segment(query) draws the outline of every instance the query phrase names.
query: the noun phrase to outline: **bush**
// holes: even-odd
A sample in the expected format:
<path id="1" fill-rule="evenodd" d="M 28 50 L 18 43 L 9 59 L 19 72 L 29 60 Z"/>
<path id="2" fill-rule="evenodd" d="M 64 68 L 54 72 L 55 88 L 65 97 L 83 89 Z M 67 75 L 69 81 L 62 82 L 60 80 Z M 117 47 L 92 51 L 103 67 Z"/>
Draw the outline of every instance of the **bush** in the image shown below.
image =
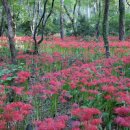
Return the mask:
<path id="1" fill-rule="evenodd" d="M 94 36 L 95 32 L 95 23 L 90 20 L 92 19 L 88 20 L 84 17 L 86 16 L 82 16 L 78 19 L 77 24 L 77 34 L 80 35 L 84 36 L 89 35 L 90 36 Z"/>

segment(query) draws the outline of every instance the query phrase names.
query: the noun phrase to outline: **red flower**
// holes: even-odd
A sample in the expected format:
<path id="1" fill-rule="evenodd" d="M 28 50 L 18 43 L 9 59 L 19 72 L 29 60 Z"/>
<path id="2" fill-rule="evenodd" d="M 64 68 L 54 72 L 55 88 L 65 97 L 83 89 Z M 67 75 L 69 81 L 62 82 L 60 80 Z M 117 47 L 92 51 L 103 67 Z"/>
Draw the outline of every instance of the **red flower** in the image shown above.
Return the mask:
<path id="1" fill-rule="evenodd" d="M 120 106 L 122 107 L 115 108 L 115 113 L 121 116 L 127 115 L 126 116 L 129 114 L 130 114 L 130 107 Z"/>
<path id="2" fill-rule="evenodd" d="M 22 71 L 18 72 L 17 76 L 19 76 L 14 80 L 18 83 L 23 83 L 31 76 L 30 72 L 26 71 Z"/>

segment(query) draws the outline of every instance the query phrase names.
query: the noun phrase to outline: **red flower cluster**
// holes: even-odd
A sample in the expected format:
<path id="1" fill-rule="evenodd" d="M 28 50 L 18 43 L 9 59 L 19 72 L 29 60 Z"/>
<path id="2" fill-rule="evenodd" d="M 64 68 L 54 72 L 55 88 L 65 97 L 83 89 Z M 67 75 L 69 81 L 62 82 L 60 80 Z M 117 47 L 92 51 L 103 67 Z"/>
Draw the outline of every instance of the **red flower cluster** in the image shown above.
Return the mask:
<path id="1" fill-rule="evenodd" d="M 30 72 L 26 71 L 21 71 L 17 73 L 17 78 L 15 79 L 16 83 L 24 83 L 30 76 L 31 75 Z"/>
<path id="2" fill-rule="evenodd" d="M 94 108 L 74 108 L 71 112 L 73 116 L 74 116 L 78 117 L 80 121 L 80 125 L 84 126 L 85 130 L 98 130 L 98 125 L 102 123 L 102 120 L 99 118 L 95 118 L 96 115 L 100 115 L 101 113 L 98 109 Z M 74 127 L 73 130 L 78 130 L 79 126 L 79 124 L 77 125 L 72 126 Z"/>
<path id="3" fill-rule="evenodd" d="M 24 87 L 17 87 L 13 86 L 12 88 L 17 95 L 22 95 L 23 93 Z"/>
<path id="4" fill-rule="evenodd" d="M 130 64 L 130 56 L 124 56 L 122 59 L 122 60 L 124 63 L 125 64 Z"/>
<path id="5" fill-rule="evenodd" d="M 16 122 L 23 121 L 25 117 L 31 113 L 33 108 L 32 107 L 30 104 L 26 104 L 22 102 L 15 102 L 8 104 L 4 107 L 4 111 L 3 115 L 6 121 L 9 122 Z"/>
<path id="6" fill-rule="evenodd" d="M 66 126 L 66 121 L 68 120 L 68 116 L 64 115 L 66 116 L 58 116 L 58 117 L 54 119 L 50 118 L 47 118 L 43 121 L 37 121 L 33 124 L 35 124 L 37 128 L 37 130 L 63 130 Z"/>
<path id="7" fill-rule="evenodd" d="M 115 117 L 115 122 L 119 125 L 125 127 L 130 127 L 130 115 L 129 117 L 130 113 L 130 107 L 129 107 L 121 106 L 123 107 L 119 107 L 115 109 L 115 113 L 118 115 L 116 119 Z"/>

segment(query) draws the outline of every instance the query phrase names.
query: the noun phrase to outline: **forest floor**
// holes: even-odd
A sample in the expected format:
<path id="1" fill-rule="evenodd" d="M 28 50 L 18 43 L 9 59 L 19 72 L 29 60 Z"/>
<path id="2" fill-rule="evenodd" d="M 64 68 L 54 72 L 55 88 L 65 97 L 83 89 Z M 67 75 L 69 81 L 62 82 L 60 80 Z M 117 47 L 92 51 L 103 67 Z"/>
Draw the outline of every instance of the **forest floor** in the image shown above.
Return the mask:
<path id="1" fill-rule="evenodd" d="M 33 41 L 31 37 L 26 36 L 24 37 L 16 37 L 15 40 L 17 52 L 17 57 L 18 65 L 12 65 L 10 61 L 10 56 L 8 42 L 6 37 L 1 37 L 0 40 L 0 130 L 72 130 L 130 130 L 130 38 L 122 42 L 118 41 L 118 37 L 109 37 L 110 43 L 110 50 L 111 54 L 110 58 L 106 59 L 104 45 L 102 38 L 99 39 L 99 42 L 93 41 L 85 41 L 79 38 L 71 37 L 66 37 L 63 41 L 59 38 L 54 37 L 44 40 L 39 47 L 39 55 L 32 55 Z"/>

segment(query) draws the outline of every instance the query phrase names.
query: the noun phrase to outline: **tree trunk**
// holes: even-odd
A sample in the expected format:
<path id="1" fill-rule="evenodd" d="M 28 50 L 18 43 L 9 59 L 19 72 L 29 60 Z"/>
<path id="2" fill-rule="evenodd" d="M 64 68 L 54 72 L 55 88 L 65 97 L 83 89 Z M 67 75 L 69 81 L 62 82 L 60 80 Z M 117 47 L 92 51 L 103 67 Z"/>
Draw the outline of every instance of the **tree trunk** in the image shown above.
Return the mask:
<path id="1" fill-rule="evenodd" d="M 87 19 L 89 20 L 91 16 L 91 13 L 89 4 L 88 4 L 87 8 L 86 12 L 87 10 L 86 14 L 87 12 Z"/>
<path id="2" fill-rule="evenodd" d="M 16 34 L 16 25 L 15 18 L 15 14 L 13 14 L 12 17 L 12 25 L 14 36 L 15 38 Z"/>
<path id="3" fill-rule="evenodd" d="M 61 39 L 65 38 L 64 37 L 64 16 L 63 12 L 64 4 L 64 0 L 60 0 L 61 2 L 61 6 L 60 19 L 60 23 L 61 29 L 60 31 Z"/>
<path id="4" fill-rule="evenodd" d="M 73 31 L 75 38 L 77 35 L 77 33 L 74 20 L 73 18 L 72 22 L 72 26 L 74 33 Z"/>
<path id="5" fill-rule="evenodd" d="M 44 4 L 44 8 L 41 18 L 40 16 L 40 20 L 39 20 L 37 25 L 36 26 L 34 30 L 33 41 L 34 39 L 34 54 L 38 54 L 38 50 L 39 46 L 42 42 L 44 38 L 44 30 L 46 26 L 47 22 L 49 18 L 53 12 L 53 8 L 54 6 L 55 0 L 52 0 L 51 5 L 51 7 L 49 12 L 47 15 L 47 6 L 48 0 L 45 0 Z M 38 41 L 37 34 L 36 36 L 39 26 L 40 28 L 41 23 L 42 24 L 41 33 L 41 37 Z"/>
<path id="6" fill-rule="evenodd" d="M 7 17 L 8 27 L 8 34 L 9 44 L 11 56 L 11 60 L 13 64 L 16 64 L 16 51 L 14 41 L 14 37 L 13 26 L 12 28 L 13 24 L 12 18 L 11 14 L 11 11 L 9 6 L 7 0 L 2 0 L 2 3 L 4 7 Z"/>
<path id="7" fill-rule="evenodd" d="M 73 8 L 73 13 L 72 17 L 66 6 L 64 4 L 64 8 L 65 10 L 67 15 L 71 22 L 73 31 L 73 34 L 76 38 L 77 34 L 77 30 L 75 26 L 75 13 L 78 2 L 78 0 L 76 0 Z"/>
<path id="8" fill-rule="evenodd" d="M 81 1 L 79 0 L 78 3 L 78 17 L 82 16 L 81 15 Z"/>
<path id="9" fill-rule="evenodd" d="M 98 20 L 96 26 L 96 38 L 98 41 L 100 33 L 100 32 L 99 28 L 101 16 L 101 4 L 100 0 L 98 2 L 98 12 L 99 12 L 98 16 Z"/>
<path id="10" fill-rule="evenodd" d="M 104 46 L 106 50 L 106 58 L 109 58 L 110 56 L 110 51 L 108 37 L 108 29 L 109 21 L 108 23 L 109 10 L 110 0 L 104 0 L 105 2 L 104 14 L 103 21 L 103 34 Z"/>
<path id="11" fill-rule="evenodd" d="M 119 40 L 121 41 L 125 40 L 125 0 L 119 0 Z"/>
<path id="12" fill-rule="evenodd" d="M 0 36 L 4 35 L 3 34 L 4 28 L 3 30 L 4 26 L 4 9 L 2 9 L 1 17 L 2 15 L 1 19 L 0 28 Z"/>
<path id="13" fill-rule="evenodd" d="M 39 46 L 37 42 L 34 42 L 34 54 L 38 54 L 38 50 Z"/>
<path id="14" fill-rule="evenodd" d="M 39 2 L 38 0 L 34 2 L 33 13 L 33 17 L 32 15 L 33 19 L 31 27 L 32 37 L 34 35 L 34 31 L 37 24 L 38 24 L 38 20 L 36 19 L 38 19 L 39 11 L 39 6 L 40 0 Z M 38 29 L 37 32 L 38 34 Z M 37 35 L 37 34 L 36 33 L 36 35 Z"/>

